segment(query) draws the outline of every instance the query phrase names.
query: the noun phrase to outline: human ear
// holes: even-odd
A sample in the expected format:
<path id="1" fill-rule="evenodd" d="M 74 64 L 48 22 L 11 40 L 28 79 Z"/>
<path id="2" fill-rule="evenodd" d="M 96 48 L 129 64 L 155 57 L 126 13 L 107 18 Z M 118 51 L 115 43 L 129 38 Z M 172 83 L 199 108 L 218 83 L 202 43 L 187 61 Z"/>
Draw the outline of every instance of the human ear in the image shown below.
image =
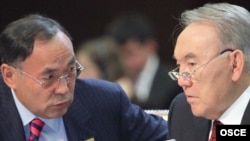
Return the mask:
<path id="1" fill-rule="evenodd" d="M 230 65 L 232 72 L 232 79 L 233 81 L 237 81 L 240 77 L 242 75 L 245 63 L 244 56 L 243 52 L 239 50 L 236 50 L 234 51 L 229 55 L 231 63 L 231 67 Z"/>
<path id="2" fill-rule="evenodd" d="M 1 71 L 4 82 L 11 88 L 15 88 L 15 81 L 16 83 L 15 79 L 16 77 L 14 68 L 7 64 L 2 64 L 1 67 Z"/>

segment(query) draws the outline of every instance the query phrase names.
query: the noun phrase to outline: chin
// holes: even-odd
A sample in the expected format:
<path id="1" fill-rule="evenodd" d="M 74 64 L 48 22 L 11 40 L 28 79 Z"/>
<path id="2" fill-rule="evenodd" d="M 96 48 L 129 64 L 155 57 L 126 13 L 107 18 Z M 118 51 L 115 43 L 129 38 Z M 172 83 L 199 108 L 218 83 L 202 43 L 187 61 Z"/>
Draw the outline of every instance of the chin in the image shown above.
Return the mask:
<path id="1" fill-rule="evenodd" d="M 57 113 L 52 115 L 51 114 L 49 118 L 56 118 L 61 117 L 67 113 L 65 112 L 59 112 L 61 113 Z"/>
<path id="2" fill-rule="evenodd" d="M 69 108 L 67 108 L 63 109 L 54 111 L 47 115 L 48 116 L 46 117 L 51 119 L 52 118 L 56 118 L 61 117 L 65 115 L 68 109 Z"/>
<path id="3" fill-rule="evenodd" d="M 191 105 L 191 109 L 194 116 L 198 117 L 202 117 L 204 114 L 204 110 L 200 107 L 202 106 L 196 106 L 198 105 L 194 106 Z"/>

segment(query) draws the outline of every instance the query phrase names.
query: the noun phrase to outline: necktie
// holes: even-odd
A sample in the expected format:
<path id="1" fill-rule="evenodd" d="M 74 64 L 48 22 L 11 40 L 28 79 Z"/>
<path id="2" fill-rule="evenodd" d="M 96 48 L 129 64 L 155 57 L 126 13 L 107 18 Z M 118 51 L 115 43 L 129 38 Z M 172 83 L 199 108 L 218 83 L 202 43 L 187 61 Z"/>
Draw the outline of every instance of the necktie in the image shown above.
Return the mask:
<path id="1" fill-rule="evenodd" d="M 211 136 L 209 140 L 210 141 L 216 141 L 216 126 L 219 125 L 223 125 L 220 121 L 216 120 L 213 122 L 212 132 Z"/>
<path id="2" fill-rule="evenodd" d="M 44 123 L 43 121 L 38 118 L 34 118 L 30 123 L 30 135 L 28 141 L 38 141 L 40 134 L 41 131 L 43 127 Z"/>

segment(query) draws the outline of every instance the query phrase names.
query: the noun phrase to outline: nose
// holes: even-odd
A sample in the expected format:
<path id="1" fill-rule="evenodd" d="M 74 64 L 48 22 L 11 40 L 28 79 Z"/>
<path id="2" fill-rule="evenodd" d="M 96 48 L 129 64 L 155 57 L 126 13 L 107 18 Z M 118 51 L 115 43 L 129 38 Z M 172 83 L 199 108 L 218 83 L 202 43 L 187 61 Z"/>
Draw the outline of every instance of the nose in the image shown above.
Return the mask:
<path id="1" fill-rule="evenodd" d="M 187 87 L 192 85 L 192 84 L 191 80 L 189 80 L 181 76 L 178 78 L 178 85 L 181 87 Z"/>
<path id="2" fill-rule="evenodd" d="M 62 93 L 63 94 L 68 92 L 69 90 L 67 77 L 69 76 L 65 75 L 60 77 L 59 76 L 56 89 L 56 93 Z"/>
<path id="3" fill-rule="evenodd" d="M 58 77 L 58 81 L 63 80 L 61 79 L 65 79 L 67 82 L 68 74 L 65 75 L 61 75 L 63 76 Z"/>

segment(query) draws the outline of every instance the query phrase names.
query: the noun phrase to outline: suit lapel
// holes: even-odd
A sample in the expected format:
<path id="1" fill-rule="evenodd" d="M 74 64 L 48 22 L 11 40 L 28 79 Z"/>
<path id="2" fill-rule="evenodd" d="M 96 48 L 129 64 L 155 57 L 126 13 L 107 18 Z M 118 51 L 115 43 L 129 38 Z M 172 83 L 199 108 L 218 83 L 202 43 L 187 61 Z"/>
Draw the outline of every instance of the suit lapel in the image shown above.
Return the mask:
<path id="1" fill-rule="evenodd" d="M 0 122 L 0 140 L 26 140 L 24 129 L 21 119 L 16 107 L 11 91 L 6 85 L 3 81 L 1 75 L 0 78 Z"/>
<path id="2" fill-rule="evenodd" d="M 241 124 L 248 125 L 250 125 L 250 102 L 249 100 L 247 107 L 245 111 L 242 119 Z"/>
<path id="3" fill-rule="evenodd" d="M 190 128 L 190 130 L 183 135 L 183 137 L 185 140 L 192 141 L 207 141 L 208 139 L 209 132 L 210 126 L 210 121 L 205 119 L 201 118 L 194 117 L 193 122 L 193 126 L 191 123 Z"/>

